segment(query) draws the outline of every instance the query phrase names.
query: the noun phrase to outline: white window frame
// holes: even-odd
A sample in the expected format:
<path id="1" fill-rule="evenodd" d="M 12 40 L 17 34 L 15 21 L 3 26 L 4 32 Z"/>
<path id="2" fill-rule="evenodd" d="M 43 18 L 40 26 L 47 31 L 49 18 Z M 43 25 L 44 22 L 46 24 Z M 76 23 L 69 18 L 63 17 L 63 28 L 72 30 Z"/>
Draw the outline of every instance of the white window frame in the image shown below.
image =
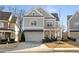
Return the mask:
<path id="1" fill-rule="evenodd" d="M 49 27 L 53 27 L 53 21 L 46 21 L 46 26 Z M 52 26 L 47 26 L 48 22 L 50 24 L 52 24 Z"/>
<path id="2" fill-rule="evenodd" d="M 79 22 L 75 22 L 74 25 L 74 27 L 79 27 Z"/>
<path id="3" fill-rule="evenodd" d="M 0 22 L 0 28 L 4 28 L 4 23 L 2 22 Z"/>

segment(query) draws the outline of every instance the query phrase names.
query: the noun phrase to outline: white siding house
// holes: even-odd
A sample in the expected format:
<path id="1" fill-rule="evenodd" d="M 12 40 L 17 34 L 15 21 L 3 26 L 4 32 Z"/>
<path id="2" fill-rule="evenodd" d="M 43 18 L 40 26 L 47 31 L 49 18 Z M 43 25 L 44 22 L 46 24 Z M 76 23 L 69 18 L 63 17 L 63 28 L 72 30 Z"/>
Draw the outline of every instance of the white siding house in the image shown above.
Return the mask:
<path id="1" fill-rule="evenodd" d="M 16 30 L 19 30 L 15 28 L 18 28 L 16 24 L 17 17 L 14 16 L 14 14 L 13 16 L 11 12 L 0 12 L 0 41 L 3 40 L 4 39 L 5 40 L 9 39 L 9 42 L 12 38 L 14 41 L 18 41 L 18 36 L 16 36 L 16 32 L 19 32 Z M 0 43 L 1 43 L 2 42 L 0 42 Z"/>
<path id="2" fill-rule="evenodd" d="M 78 11 L 73 15 L 69 15 L 67 16 L 67 20 L 68 26 L 67 24 L 68 30 L 68 37 L 75 38 L 76 38 L 79 43 L 79 12 Z"/>
<path id="3" fill-rule="evenodd" d="M 39 42 L 42 41 L 42 40 L 45 36 L 48 36 L 51 37 L 52 35 L 56 37 L 61 34 L 60 33 L 58 33 L 60 31 L 59 27 L 57 27 L 58 26 L 57 23 L 59 23 L 59 19 L 54 16 L 56 16 L 56 14 L 52 14 L 47 12 L 46 10 L 43 9 L 43 8 L 36 8 L 31 11 L 28 13 L 25 14 L 23 19 L 22 29 L 25 36 L 25 39 L 26 41 L 39 41 Z M 48 33 L 47 32 L 48 32 Z M 46 33 L 47 33 L 47 34 Z"/>

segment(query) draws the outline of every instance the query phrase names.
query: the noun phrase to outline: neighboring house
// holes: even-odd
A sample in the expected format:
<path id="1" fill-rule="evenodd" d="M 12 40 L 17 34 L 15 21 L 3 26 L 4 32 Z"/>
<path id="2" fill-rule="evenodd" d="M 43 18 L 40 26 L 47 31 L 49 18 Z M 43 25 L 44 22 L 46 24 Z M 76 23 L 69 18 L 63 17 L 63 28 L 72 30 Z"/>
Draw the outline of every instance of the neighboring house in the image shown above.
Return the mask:
<path id="1" fill-rule="evenodd" d="M 50 37 L 48 38 L 55 37 L 59 37 L 60 36 L 61 38 L 61 31 L 59 27 L 59 18 L 57 13 L 50 13 L 42 8 L 36 8 L 32 10 L 25 14 L 25 15 L 23 19 L 22 29 L 25 36 L 25 40 L 28 41 L 40 41 L 38 42 L 43 41 L 41 40 L 45 38 L 43 37 Z"/>
<path id="2" fill-rule="evenodd" d="M 79 41 L 79 12 L 78 11 L 73 15 L 68 15 L 67 18 L 67 22 L 68 32 L 68 36 L 74 38 L 78 39 L 76 40 Z"/>
<path id="3" fill-rule="evenodd" d="M 13 40 L 18 41 L 18 28 L 16 23 L 17 17 L 13 16 L 11 12 L 0 12 L 0 39 L 15 39 Z"/>

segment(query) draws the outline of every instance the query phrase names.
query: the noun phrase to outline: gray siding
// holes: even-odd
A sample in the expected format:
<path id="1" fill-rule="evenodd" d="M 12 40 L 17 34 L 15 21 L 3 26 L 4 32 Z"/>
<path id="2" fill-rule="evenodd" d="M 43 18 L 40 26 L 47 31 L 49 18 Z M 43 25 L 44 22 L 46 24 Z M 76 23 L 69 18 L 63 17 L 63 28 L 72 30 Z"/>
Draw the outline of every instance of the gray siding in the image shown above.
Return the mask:
<path id="1" fill-rule="evenodd" d="M 41 17 L 24 17 L 24 27 L 43 27 L 43 17 L 39 18 Z M 32 21 L 36 21 L 37 25 L 36 23 L 36 26 L 33 26 L 31 23 Z"/>
<path id="2" fill-rule="evenodd" d="M 34 10 L 31 12 L 26 16 L 43 16 L 41 15 L 36 11 Z M 33 14 L 34 12 L 34 15 Z"/>
<path id="3" fill-rule="evenodd" d="M 69 25 L 70 29 L 79 29 L 79 27 L 74 26 L 75 23 L 78 22 L 79 22 L 79 15 L 77 13 L 70 21 L 70 27 Z"/>
<path id="4" fill-rule="evenodd" d="M 44 9 L 40 8 L 39 7 L 38 11 L 43 14 L 44 17 L 51 17 Z M 53 17 L 52 16 L 52 18 L 53 18 Z"/>

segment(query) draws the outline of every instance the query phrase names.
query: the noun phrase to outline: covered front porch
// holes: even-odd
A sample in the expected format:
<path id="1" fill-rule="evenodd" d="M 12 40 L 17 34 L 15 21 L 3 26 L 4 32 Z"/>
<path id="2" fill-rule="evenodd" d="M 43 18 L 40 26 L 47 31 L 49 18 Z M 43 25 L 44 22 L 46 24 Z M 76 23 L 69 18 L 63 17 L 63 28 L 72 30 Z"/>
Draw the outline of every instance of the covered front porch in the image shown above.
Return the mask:
<path id="1" fill-rule="evenodd" d="M 43 31 L 43 35 L 44 39 L 43 37 L 44 41 L 50 42 L 60 40 L 62 39 L 62 34 L 61 30 L 57 29 L 46 29 Z"/>
<path id="2" fill-rule="evenodd" d="M 4 30 L 0 30 L 0 43 L 13 43 L 15 40 L 15 32 L 13 30 L 7 29 L 8 30 L 2 29 Z"/>

